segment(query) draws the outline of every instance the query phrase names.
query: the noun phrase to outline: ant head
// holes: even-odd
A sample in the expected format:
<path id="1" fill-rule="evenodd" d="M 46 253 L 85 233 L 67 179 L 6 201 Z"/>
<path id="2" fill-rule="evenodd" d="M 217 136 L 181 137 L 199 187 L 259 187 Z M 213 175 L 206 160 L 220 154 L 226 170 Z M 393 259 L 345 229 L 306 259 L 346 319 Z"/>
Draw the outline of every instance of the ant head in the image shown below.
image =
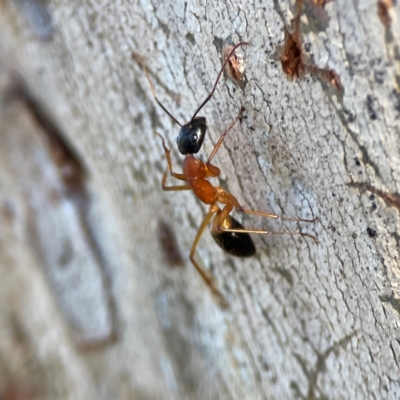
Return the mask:
<path id="1" fill-rule="evenodd" d="M 180 132 L 177 138 L 177 143 L 180 153 L 184 155 L 197 153 L 200 149 L 203 143 L 207 127 L 206 124 L 206 117 L 195 117 L 189 122 L 181 127 Z"/>

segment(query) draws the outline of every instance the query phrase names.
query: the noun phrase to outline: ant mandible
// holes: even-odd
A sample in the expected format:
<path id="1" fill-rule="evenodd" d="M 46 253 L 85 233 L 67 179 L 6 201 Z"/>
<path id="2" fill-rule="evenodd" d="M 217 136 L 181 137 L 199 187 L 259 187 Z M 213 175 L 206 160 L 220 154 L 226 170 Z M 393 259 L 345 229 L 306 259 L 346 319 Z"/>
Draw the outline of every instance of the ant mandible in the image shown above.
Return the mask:
<path id="1" fill-rule="evenodd" d="M 299 218 L 287 218 L 267 212 L 251 210 L 243 208 L 235 197 L 230 193 L 218 186 L 213 186 L 207 179 L 220 177 L 220 169 L 211 163 L 226 136 L 240 118 L 244 110 L 243 106 L 234 120 L 221 136 L 206 162 L 204 162 L 194 156 L 201 148 L 207 130 L 206 117 L 196 116 L 214 94 L 219 80 L 228 62 L 238 47 L 251 44 L 247 42 L 242 42 L 235 45 L 224 62 L 215 82 L 212 90 L 193 115 L 189 122 L 183 125 L 174 117 L 158 99 L 152 82 L 145 66 L 139 56 L 139 62 L 141 63 L 151 87 L 153 95 L 157 103 L 170 118 L 181 127 L 177 140 L 178 149 L 185 157 L 183 164 L 183 173 L 173 172 L 170 151 L 166 146 L 164 138 L 157 132 L 154 133 L 161 138 L 165 156 L 169 167 L 164 173 L 162 179 L 162 187 L 164 191 L 175 191 L 192 190 L 199 200 L 208 205 L 209 209 L 202 222 L 193 243 L 190 254 L 191 261 L 206 283 L 220 299 L 222 303 L 226 304 L 223 296 L 208 273 L 201 267 L 194 257 L 198 243 L 205 229 L 212 219 L 211 232 L 213 238 L 220 247 L 232 255 L 240 257 L 249 257 L 255 254 L 255 246 L 249 234 L 298 234 L 310 237 L 318 244 L 316 237 L 300 231 L 273 231 L 244 228 L 235 218 L 230 215 L 234 208 L 241 212 L 274 219 L 302 222 L 315 222 L 318 218 L 310 220 Z M 187 183 L 183 185 L 173 186 L 166 186 L 168 171 L 175 178 Z M 222 210 L 217 204 L 223 205 Z"/>

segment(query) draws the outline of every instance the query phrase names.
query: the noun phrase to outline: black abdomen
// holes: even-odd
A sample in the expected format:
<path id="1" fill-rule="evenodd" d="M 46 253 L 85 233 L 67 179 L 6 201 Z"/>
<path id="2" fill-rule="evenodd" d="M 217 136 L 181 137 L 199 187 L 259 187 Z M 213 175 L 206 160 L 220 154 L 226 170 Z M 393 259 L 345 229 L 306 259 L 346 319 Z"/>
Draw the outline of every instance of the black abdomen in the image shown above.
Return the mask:
<path id="1" fill-rule="evenodd" d="M 253 242 L 249 234 L 244 232 L 231 232 L 217 231 L 215 228 L 215 221 L 211 232 L 212 235 L 217 244 L 224 250 L 230 254 L 239 257 L 249 257 L 254 255 L 256 250 Z M 223 228 L 240 229 L 245 229 L 237 220 L 230 216 L 229 215 L 223 224 Z M 218 219 L 218 213 L 216 217 Z"/>

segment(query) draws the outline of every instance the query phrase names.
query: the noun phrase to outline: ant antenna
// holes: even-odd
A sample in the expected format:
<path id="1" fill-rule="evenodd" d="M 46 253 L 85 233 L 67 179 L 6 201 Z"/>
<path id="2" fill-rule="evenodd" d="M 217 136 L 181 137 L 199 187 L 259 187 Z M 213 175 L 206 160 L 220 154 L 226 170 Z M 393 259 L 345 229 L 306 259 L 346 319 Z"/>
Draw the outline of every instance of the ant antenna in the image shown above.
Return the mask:
<path id="1" fill-rule="evenodd" d="M 193 121 L 195 117 L 198 113 L 211 98 L 213 95 L 216 89 L 216 87 L 224 69 L 237 48 L 244 45 L 250 45 L 250 43 L 248 42 L 241 42 L 236 45 L 233 48 L 229 54 L 226 58 L 218 75 L 216 81 L 212 90 L 207 97 L 194 114 L 192 118 L 191 117 L 191 122 Z"/>
<path id="2" fill-rule="evenodd" d="M 138 60 L 142 67 L 150 84 L 151 90 L 155 99 L 157 103 L 162 109 L 175 123 L 181 127 L 182 127 L 182 125 L 166 108 L 160 101 L 157 97 L 153 84 L 146 67 L 141 56 L 135 54 L 136 59 Z"/>

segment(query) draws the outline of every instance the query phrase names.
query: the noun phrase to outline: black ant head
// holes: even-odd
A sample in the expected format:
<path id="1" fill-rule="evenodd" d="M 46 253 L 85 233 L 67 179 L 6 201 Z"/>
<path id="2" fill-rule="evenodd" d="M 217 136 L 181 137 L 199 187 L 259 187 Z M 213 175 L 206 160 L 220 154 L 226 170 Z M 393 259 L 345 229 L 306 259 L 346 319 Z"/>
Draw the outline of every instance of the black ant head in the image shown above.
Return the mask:
<path id="1" fill-rule="evenodd" d="M 203 142 L 207 128 L 206 123 L 206 117 L 195 117 L 189 122 L 181 127 L 180 132 L 177 138 L 177 143 L 179 151 L 184 155 L 197 153 L 200 149 L 203 143 Z"/>

